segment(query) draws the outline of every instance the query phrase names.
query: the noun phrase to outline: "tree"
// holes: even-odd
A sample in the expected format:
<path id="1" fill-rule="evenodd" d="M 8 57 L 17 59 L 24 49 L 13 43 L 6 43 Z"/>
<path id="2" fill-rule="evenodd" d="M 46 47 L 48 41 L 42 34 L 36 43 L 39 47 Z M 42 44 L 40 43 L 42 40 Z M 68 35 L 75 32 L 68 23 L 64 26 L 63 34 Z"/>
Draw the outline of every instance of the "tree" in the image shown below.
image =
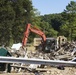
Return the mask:
<path id="1" fill-rule="evenodd" d="M 31 16 L 32 16 L 31 12 L 33 9 L 32 2 L 29 0 L 15 0 L 17 1 L 13 2 L 12 6 L 13 6 L 16 16 L 15 17 L 13 29 L 13 34 L 14 42 L 19 42 L 20 39 L 20 43 L 21 42 L 23 35 L 23 34 L 25 30 L 26 24 L 30 22 L 31 22 Z M 15 33 L 15 31 L 16 31 L 16 32 Z M 15 37 L 16 36 L 18 37 Z"/>
<path id="2" fill-rule="evenodd" d="M 15 14 L 14 9 L 13 11 L 13 7 L 11 7 L 11 2 L 8 0 L 0 0 L 0 44 L 8 44 L 10 40 L 11 42 L 12 38 L 12 26 L 14 22 Z"/>
<path id="3" fill-rule="evenodd" d="M 31 22 L 31 17 L 32 13 L 31 15 L 31 10 L 33 10 L 32 1 L 28 0 L 0 0 L 0 33 L 1 31 L 0 38 L 0 44 L 8 44 L 9 45 L 13 43 L 21 42 L 22 40 L 23 33 L 25 29 L 25 25 L 29 22 Z"/>
<path id="4" fill-rule="evenodd" d="M 51 24 L 53 28 L 57 31 L 60 31 L 60 27 L 63 23 L 62 17 L 61 14 L 55 14 L 53 18 L 51 20 Z"/>
<path id="5" fill-rule="evenodd" d="M 56 37 L 58 33 L 58 32 L 54 30 L 50 24 L 48 22 L 42 21 L 40 25 L 42 31 L 45 33 L 46 37 Z"/>
<path id="6" fill-rule="evenodd" d="M 61 27 L 61 28 L 64 33 L 64 28 L 63 30 L 64 26 L 66 31 L 67 28 L 67 33 L 65 34 L 70 34 L 66 36 L 69 37 L 69 38 L 72 42 L 72 38 L 74 40 L 76 36 L 75 29 L 76 31 L 75 27 L 76 29 L 76 2 L 72 1 L 66 6 L 66 8 L 62 14 L 64 22 L 64 23 Z"/>
<path id="7" fill-rule="evenodd" d="M 48 22 L 53 29 L 59 32 L 60 31 L 60 27 L 62 24 L 63 23 L 62 16 L 61 14 L 51 14 L 42 16 L 41 15 L 42 21 Z"/>
<path id="8" fill-rule="evenodd" d="M 66 7 L 66 9 L 64 11 L 68 13 L 76 13 L 76 2 L 75 1 L 71 1 Z"/>

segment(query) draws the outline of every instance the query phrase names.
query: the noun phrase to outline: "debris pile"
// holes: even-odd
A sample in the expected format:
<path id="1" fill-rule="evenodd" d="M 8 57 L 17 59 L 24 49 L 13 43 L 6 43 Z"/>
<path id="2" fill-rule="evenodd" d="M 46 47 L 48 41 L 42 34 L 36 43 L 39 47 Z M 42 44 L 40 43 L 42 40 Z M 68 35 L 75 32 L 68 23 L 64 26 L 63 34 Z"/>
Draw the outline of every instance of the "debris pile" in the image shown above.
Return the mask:
<path id="1" fill-rule="evenodd" d="M 50 53 L 46 53 L 41 51 L 35 50 L 36 51 L 29 50 L 26 48 L 24 49 L 20 47 L 18 50 L 14 49 L 10 49 L 9 47 L 5 48 L 11 53 L 12 56 L 19 58 L 24 58 L 29 59 L 27 58 L 37 59 L 35 58 L 39 59 L 54 60 L 62 60 L 67 61 L 72 60 L 70 61 L 76 61 L 76 59 L 74 60 L 74 59 L 76 56 L 76 42 L 71 42 L 73 43 L 66 42 L 68 43 L 63 44 L 59 49 L 55 50 L 51 50 L 51 52 Z M 53 75 L 52 72 L 52 69 L 50 65 L 42 65 L 36 64 L 38 65 L 32 64 L 27 64 L 29 65 L 25 64 L 22 64 L 24 63 L 20 64 L 14 63 L 15 64 L 11 64 L 11 72 L 17 72 L 15 73 L 24 72 L 34 72 L 39 71 L 39 73 L 45 73 L 40 71 L 45 71 L 47 73 L 51 73 L 49 74 Z M 51 70 L 49 71 L 48 71 L 50 67 Z M 59 67 L 58 68 L 59 70 Z"/>

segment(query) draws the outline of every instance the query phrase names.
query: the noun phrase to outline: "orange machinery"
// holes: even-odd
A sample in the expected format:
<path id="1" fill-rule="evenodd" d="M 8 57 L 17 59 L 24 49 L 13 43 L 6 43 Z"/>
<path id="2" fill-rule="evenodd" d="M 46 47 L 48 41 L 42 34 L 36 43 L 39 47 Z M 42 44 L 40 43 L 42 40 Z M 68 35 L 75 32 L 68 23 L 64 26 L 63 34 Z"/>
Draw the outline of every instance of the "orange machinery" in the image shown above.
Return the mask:
<path id="1" fill-rule="evenodd" d="M 53 38 L 49 38 L 47 39 L 44 33 L 39 29 L 35 27 L 31 27 L 31 24 L 27 24 L 26 27 L 26 31 L 25 29 L 24 36 L 22 42 L 22 46 L 25 46 L 27 42 L 29 35 L 30 32 L 36 33 L 37 35 L 41 36 L 42 40 L 41 42 L 40 49 L 45 50 L 43 51 L 48 51 L 48 52 L 53 48 L 54 48 L 55 43 L 55 39 Z M 53 47 L 52 45 L 53 43 Z"/>

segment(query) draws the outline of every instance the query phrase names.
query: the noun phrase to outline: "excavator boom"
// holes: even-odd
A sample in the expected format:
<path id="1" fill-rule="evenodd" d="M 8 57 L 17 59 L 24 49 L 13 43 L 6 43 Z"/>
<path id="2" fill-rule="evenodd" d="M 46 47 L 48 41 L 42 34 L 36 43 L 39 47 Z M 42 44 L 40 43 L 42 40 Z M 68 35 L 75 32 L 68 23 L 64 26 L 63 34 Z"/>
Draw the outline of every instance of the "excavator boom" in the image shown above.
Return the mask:
<path id="1" fill-rule="evenodd" d="M 30 31 L 39 35 L 40 37 L 41 35 L 42 41 L 43 45 L 44 44 L 46 40 L 46 36 L 45 35 L 42 31 L 37 28 L 33 27 L 31 27 L 31 24 L 27 24 L 26 29 L 24 33 L 24 36 L 22 42 L 22 46 L 25 46 L 27 42 L 27 41 Z"/>
<path id="2" fill-rule="evenodd" d="M 47 41 L 46 40 L 46 37 L 44 33 L 40 30 L 36 28 L 30 28 L 30 31 L 35 33 L 39 35 L 40 36 L 41 36 L 43 42 Z"/>
<path id="3" fill-rule="evenodd" d="M 22 42 L 22 46 L 26 45 L 28 38 L 30 30 L 30 28 L 31 24 L 27 24 L 26 29 L 24 33 L 24 36 Z"/>

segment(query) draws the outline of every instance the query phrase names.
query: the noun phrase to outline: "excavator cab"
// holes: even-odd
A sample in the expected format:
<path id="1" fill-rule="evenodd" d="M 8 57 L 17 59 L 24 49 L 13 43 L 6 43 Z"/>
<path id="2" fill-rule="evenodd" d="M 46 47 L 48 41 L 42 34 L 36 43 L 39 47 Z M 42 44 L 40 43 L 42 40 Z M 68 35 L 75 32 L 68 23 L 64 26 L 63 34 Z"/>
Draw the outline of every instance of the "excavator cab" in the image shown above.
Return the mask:
<path id="1" fill-rule="evenodd" d="M 51 52 L 51 51 L 56 49 L 56 39 L 54 38 L 46 38 L 46 41 L 44 49 L 45 52 Z"/>

